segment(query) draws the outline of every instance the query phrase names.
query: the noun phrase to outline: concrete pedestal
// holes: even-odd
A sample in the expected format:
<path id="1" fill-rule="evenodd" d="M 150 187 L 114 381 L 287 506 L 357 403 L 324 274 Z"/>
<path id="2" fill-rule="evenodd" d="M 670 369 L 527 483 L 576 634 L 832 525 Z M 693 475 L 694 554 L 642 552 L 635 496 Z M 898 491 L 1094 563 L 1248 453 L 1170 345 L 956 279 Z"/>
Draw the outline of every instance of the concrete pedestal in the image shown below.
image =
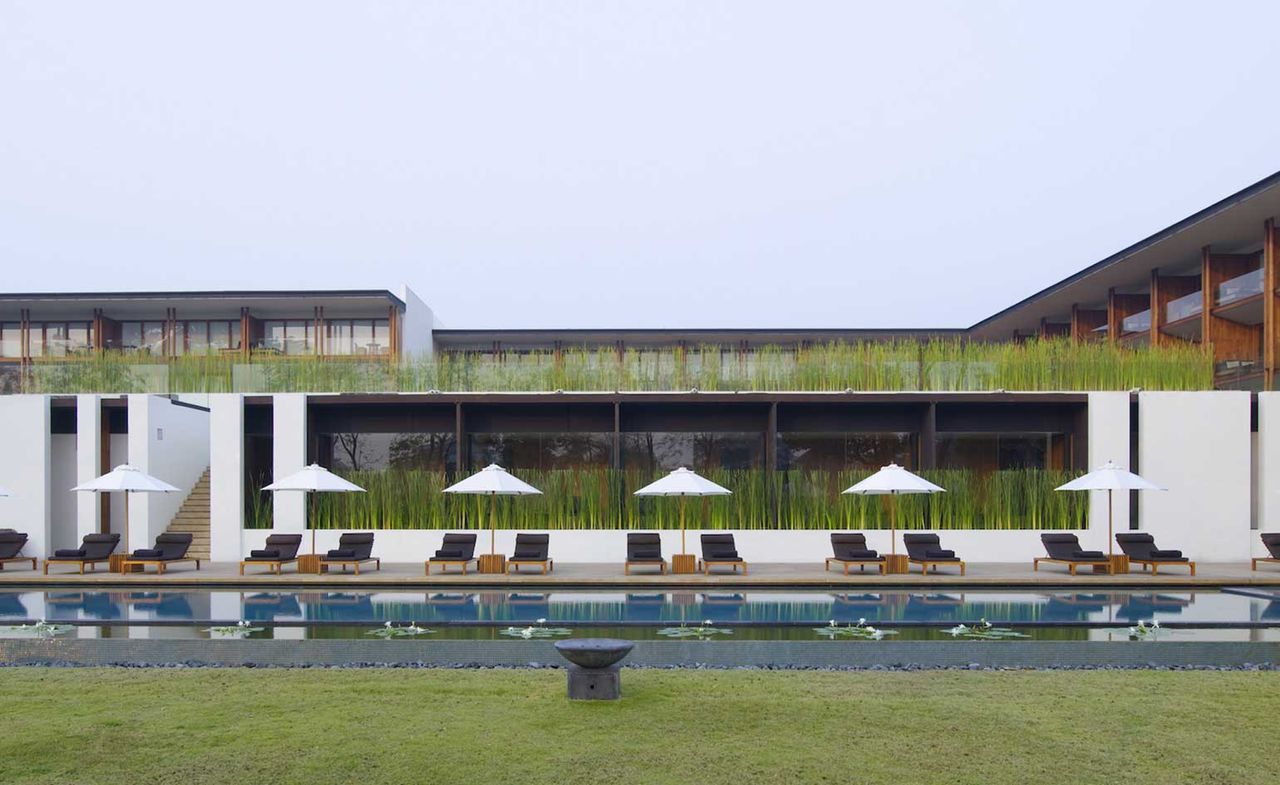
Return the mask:
<path id="1" fill-rule="evenodd" d="M 570 663 L 567 669 L 567 680 L 568 698 L 572 700 L 617 700 L 621 697 L 620 682 L 620 666 L 615 664 L 604 668 L 584 668 Z"/>

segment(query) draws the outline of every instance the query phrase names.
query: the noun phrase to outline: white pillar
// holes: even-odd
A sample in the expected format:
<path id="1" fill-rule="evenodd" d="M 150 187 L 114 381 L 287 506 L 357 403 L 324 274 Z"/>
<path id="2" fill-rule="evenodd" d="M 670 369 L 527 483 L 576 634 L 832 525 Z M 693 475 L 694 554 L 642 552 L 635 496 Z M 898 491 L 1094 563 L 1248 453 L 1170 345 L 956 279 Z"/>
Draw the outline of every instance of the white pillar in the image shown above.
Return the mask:
<path id="1" fill-rule="evenodd" d="M 245 501 L 244 411 L 243 396 L 239 394 L 214 394 L 209 396 L 210 416 L 210 556 L 213 561 L 238 561 L 246 555 L 242 551 L 242 536 Z"/>
<path id="2" fill-rule="evenodd" d="M 0 395 L 0 421 L 4 428 L 5 448 L 0 451 L 0 483 L 14 495 L 0 498 L 0 525 L 29 534 L 23 554 L 45 558 L 51 551 L 51 484 L 50 399 L 44 395 Z"/>
<path id="3" fill-rule="evenodd" d="M 83 394 L 76 397 L 76 483 L 82 484 L 93 480 L 104 472 L 101 463 L 102 450 L 101 401 L 99 395 Z M 101 522 L 101 500 L 96 493 L 76 493 L 76 541 L 81 541 L 85 535 L 99 533 Z"/>
<path id="4" fill-rule="evenodd" d="M 306 463 L 307 395 L 300 392 L 273 395 L 273 481 L 301 470 Z M 306 493 L 287 491 L 274 493 L 273 506 L 274 530 L 284 533 L 304 533 L 306 525 L 305 510 Z"/>
<path id="5" fill-rule="evenodd" d="M 150 394 L 130 394 L 126 396 L 127 404 L 128 432 L 128 453 L 129 463 L 144 473 L 151 473 L 150 462 Z M 122 543 L 120 551 L 128 553 L 136 549 L 151 548 L 152 544 L 149 540 L 150 501 L 148 493 L 130 493 L 127 500 L 127 520 L 128 540 Z"/>
<path id="6" fill-rule="evenodd" d="M 1088 470 L 1095 470 L 1110 460 L 1125 469 L 1130 469 L 1130 416 L 1131 402 L 1129 392 L 1095 392 L 1088 394 Z M 1108 551 L 1108 494 L 1104 491 L 1090 491 L 1089 532 L 1081 536 L 1082 545 L 1085 549 Z M 1123 494 L 1115 494 L 1113 509 L 1113 532 L 1127 531 L 1130 525 L 1129 504 Z"/>

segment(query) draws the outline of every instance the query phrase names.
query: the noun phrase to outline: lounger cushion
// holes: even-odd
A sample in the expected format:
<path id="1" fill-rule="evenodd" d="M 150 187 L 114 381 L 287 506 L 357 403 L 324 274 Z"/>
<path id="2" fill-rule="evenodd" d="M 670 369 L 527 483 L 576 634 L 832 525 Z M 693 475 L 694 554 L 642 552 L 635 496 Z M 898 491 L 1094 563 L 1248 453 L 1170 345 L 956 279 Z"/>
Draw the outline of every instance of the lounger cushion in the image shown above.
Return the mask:
<path id="1" fill-rule="evenodd" d="M 1181 550 L 1169 549 L 1170 550 L 1155 549 L 1150 552 L 1150 556 L 1155 559 L 1182 559 L 1183 555 Z"/>
<path id="2" fill-rule="evenodd" d="M 632 560 L 654 560 L 661 559 L 661 552 L 660 548 L 634 548 L 632 555 Z"/>
<path id="3" fill-rule="evenodd" d="M 1100 551 L 1093 551 L 1077 550 L 1072 553 L 1073 558 L 1083 560 L 1097 560 L 1106 559 L 1105 555 Z"/>
<path id="4" fill-rule="evenodd" d="M 704 556 L 704 561 L 736 561 L 741 560 L 736 550 L 732 551 L 723 551 L 710 553 Z"/>
<path id="5" fill-rule="evenodd" d="M 163 555 L 163 551 L 159 549 L 149 549 L 137 549 L 132 553 L 132 557 L 136 558 L 147 559 L 159 558 Z"/>
<path id="6" fill-rule="evenodd" d="M 878 551 L 870 549 L 851 549 L 844 550 L 844 557 L 840 560 L 870 560 L 879 558 Z"/>
<path id="7" fill-rule="evenodd" d="M 279 549 L 270 548 L 268 549 L 258 549 L 252 550 L 250 555 L 252 558 L 263 559 L 279 559 L 280 555 Z"/>
<path id="8" fill-rule="evenodd" d="M 60 558 L 83 558 L 85 555 L 85 549 L 57 549 L 55 552 L 55 557 Z"/>
<path id="9" fill-rule="evenodd" d="M 347 559 L 355 557 L 356 553 L 353 549 L 332 549 L 327 552 L 326 558 L 333 559 Z"/>
<path id="10" fill-rule="evenodd" d="M 462 549 L 453 548 L 436 550 L 435 557 L 441 559 L 451 559 L 463 557 L 463 553 Z"/>
<path id="11" fill-rule="evenodd" d="M 930 558 L 943 559 L 952 559 L 956 558 L 956 554 L 954 550 L 942 549 L 928 549 L 926 552 L 926 556 Z"/>

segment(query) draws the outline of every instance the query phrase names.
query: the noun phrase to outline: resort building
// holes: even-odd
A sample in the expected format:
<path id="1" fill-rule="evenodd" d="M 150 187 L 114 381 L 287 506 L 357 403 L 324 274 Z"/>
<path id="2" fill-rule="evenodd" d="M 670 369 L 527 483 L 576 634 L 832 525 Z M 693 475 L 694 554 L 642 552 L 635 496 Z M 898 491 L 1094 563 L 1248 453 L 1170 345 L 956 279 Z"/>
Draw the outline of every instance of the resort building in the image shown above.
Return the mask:
<path id="1" fill-rule="evenodd" d="M 195 533 L 197 554 L 237 561 L 269 533 L 319 530 L 320 547 L 333 547 L 341 530 L 378 530 L 377 549 L 388 560 L 419 561 L 438 546 L 443 531 L 485 526 L 476 501 L 445 499 L 439 490 L 460 475 L 496 462 L 544 490 L 544 497 L 503 503 L 498 546 L 509 550 L 515 531 L 552 530 L 556 560 L 620 562 L 625 530 L 656 529 L 673 538 L 673 506 L 630 494 L 665 471 L 687 465 L 734 490 L 734 497 L 697 502 L 693 525 L 736 532 L 745 557 L 759 561 L 819 561 L 832 530 L 866 530 L 871 548 L 890 549 L 880 506 L 838 495 L 851 482 L 891 461 L 930 476 L 950 493 L 902 506 L 902 527 L 948 529 L 947 543 L 978 561 L 1026 561 L 1038 553 L 1041 530 L 1075 531 L 1087 547 L 1107 549 L 1106 500 L 1053 492 L 1054 486 L 1110 459 L 1170 488 L 1116 505 L 1115 529 L 1140 528 L 1173 541 L 1202 561 L 1243 560 L 1258 554 L 1257 529 L 1280 529 L 1280 505 L 1266 489 L 1280 487 L 1280 398 L 1276 398 L 1280 172 L 968 328 L 919 330 L 463 329 L 443 326 L 411 290 L 61 294 L 0 294 L 0 421 L 14 448 L 0 451 L 0 483 L 14 493 L 0 501 L 0 524 L 29 532 L 31 556 L 75 546 L 86 533 L 126 531 L 123 500 L 70 492 L 70 488 L 126 461 L 179 487 L 180 493 L 139 496 L 128 509 L 128 549 L 144 547 L 169 528 Z M 315 462 L 353 478 L 368 494 L 306 502 L 302 494 L 259 491 L 267 482 Z"/>

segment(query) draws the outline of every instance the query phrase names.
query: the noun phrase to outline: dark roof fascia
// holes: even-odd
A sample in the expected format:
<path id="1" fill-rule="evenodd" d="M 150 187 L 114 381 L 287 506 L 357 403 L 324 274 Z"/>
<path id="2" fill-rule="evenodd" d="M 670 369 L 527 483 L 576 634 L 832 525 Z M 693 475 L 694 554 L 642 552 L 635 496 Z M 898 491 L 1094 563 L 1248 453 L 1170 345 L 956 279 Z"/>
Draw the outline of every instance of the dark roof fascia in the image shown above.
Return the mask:
<path id="1" fill-rule="evenodd" d="M 109 300 L 218 299 L 256 299 L 287 298 L 310 299 L 329 297 L 336 298 L 355 298 L 366 297 L 383 298 L 402 308 L 406 307 L 404 301 L 388 290 L 375 289 L 369 290 L 343 289 L 339 290 L 237 290 L 213 291 L 88 292 L 65 293 L 51 292 L 0 293 L 0 301 L 12 301 L 28 299 L 53 300 Z"/>

